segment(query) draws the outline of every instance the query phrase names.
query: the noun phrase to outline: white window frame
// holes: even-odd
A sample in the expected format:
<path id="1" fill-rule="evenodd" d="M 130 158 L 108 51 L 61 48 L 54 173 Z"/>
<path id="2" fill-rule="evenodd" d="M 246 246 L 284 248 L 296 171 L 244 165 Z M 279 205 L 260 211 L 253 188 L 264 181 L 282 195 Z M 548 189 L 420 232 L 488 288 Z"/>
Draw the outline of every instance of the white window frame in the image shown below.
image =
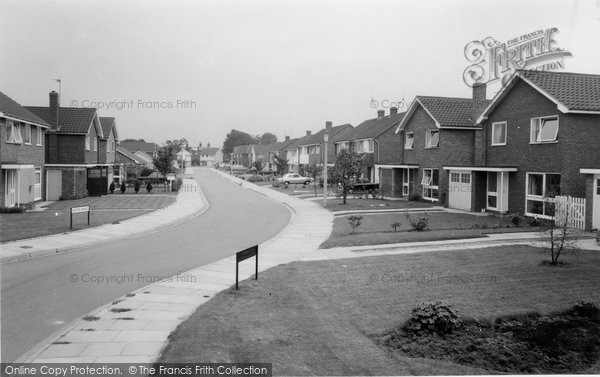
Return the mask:
<path id="1" fill-rule="evenodd" d="M 531 117 L 530 126 L 530 144 L 535 144 L 554 143 L 558 142 L 558 133 L 560 128 L 559 119 L 558 115 L 549 116 L 532 118 Z M 541 134 L 542 136 L 543 123 L 548 120 L 556 120 L 556 130 L 554 134 L 553 138 L 547 139 L 540 139 Z"/>
<path id="2" fill-rule="evenodd" d="M 426 149 L 435 148 L 439 147 L 439 130 L 427 130 L 425 140 L 426 138 L 426 143 L 425 145 Z M 433 139 L 433 135 L 436 134 L 437 134 L 437 143 L 434 145 L 431 144 L 431 140 Z"/>
<path id="3" fill-rule="evenodd" d="M 36 144 L 38 146 L 43 146 L 44 136 L 44 128 L 40 127 L 38 127 L 37 139 Z"/>
<path id="4" fill-rule="evenodd" d="M 423 169 L 423 175 L 421 183 L 422 185 L 422 197 L 425 199 L 430 200 L 435 202 L 439 201 L 439 170 L 430 168 L 425 168 L 427 169 Z M 438 185 L 433 185 L 434 171 L 438 171 Z M 429 195 L 435 192 L 437 193 L 437 197 L 434 197 L 434 195 Z M 429 171 L 430 173 L 429 177 L 427 177 L 426 171 Z"/>
<path id="5" fill-rule="evenodd" d="M 42 199 L 41 188 L 42 176 L 42 172 L 41 167 L 35 167 L 34 174 L 34 200 L 40 200 Z M 39 184 L 38 182 L 38 178 L 35 177 L 39 175 Z"/>
<path id="6" fill-rule="evenodd" d="M 86 133 L 85 142 L 85 148 L 88 152 L 90 150 L 90 146 L 91 142 L 89 132 L 87 135 Z"/>
<path id="7" fill-rule="evenodd" d="M 93 151 L 97 151 L 98 147 L 98 142 L 97 137 L 93 137 L 92 140 L 93 147 Z"/>
<path id="8" fill-rule="evenodd" d="M 486 209 L 498 210 L 499 198 L 499 189 L 500 185 L 498 181 L 499 175 L 497 172 L 487 172 L 486 177 Z M 490 191 L 490 175 L 492 174 L 496 174 L 496 191 Z M 494 207 L 490 206 L 489 203 L 489 197 L 495 197 L 496 199 L 496 206 Z"/>
<path id="9" fill-rule="evenodd" d="M 555 203 L 555 199 L 550 197 L 546 197 L 547 193 L 547 187 L 546 187 L 548 175 L 556 175 L 561 176 L 561 182 L 562 180 L 562 176 L 560 173 L 546 172 L 526 172 L 525 199 L 525 206 L 524 211 L 527 216 L 537 217 L 547 219 L 553 219 L 553 216 L 545 215 L 546 209 L 545 203 Z M 528 194 L 529 186 L 530 175 L 542 175 L 542 195 Z M 528 212 L 528 202 L 531 201 L 542 202 L 542 214 L 532 213 Z"/>
<path id="10" fill-rule="evenodd" d="M 414 147 L 414 132 L 408 132 L 410 133 L 406 133 L 405 144 L 404 148 L 408 150 L 412 150 Z"/>
<path id="11" fill-rule="evenodd" d="M 32 140 L 31 125 L 26 123 L 24 124 L 23 124 L 25 136 L 23 140 L 23 143 L 26 145 L 30 145 L 32 144 Z"/>
<path id="12" fill-rule="evenodd" d="M 7 134 L 6 141 L 7 143 L 20 144 L 23 142 L 21 135 L 21 127 L 19 123 L 12 120 L 7 119 L 6 122 L 6 126 Z"/>
<path id="13" fill-rule="evenodd" d="M 491 145 L 494 146 L 504 146 L 506 145 L 507 135 L 507 123 L 508 122 L 505 121 L 501 122 L 496 122 L 492 123 L 492 133 L 491 138 L 492 140 Z M 504 129 L 504 139 L 505 140 L 501 141 L 494 140 L 495 138 L 496 133 L 495 131 L 496 127 L 503 127 Z"/>

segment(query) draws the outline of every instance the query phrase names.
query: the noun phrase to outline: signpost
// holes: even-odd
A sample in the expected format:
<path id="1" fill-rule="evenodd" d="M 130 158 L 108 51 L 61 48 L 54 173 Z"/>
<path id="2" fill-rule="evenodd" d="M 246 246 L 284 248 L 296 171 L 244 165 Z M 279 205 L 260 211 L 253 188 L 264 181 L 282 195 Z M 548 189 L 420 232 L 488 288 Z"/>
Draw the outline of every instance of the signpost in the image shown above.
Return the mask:
<path id="1" fill-rule="evenodd" d="M 73 219 L 73 214 L 82 213 L 88 212 L 87 213 L 87 223 L 88 227 L 90 224 L 90 207 L 88 204 L 87 206 L 71 207 L 70 212 L 70 229 L 72 229 Z"/>
<path id="2" fill-rule="evenodd" d="M 255 260 L 255 280 L 259 279 L 258 278 L 258 245 L 256 245 L 236 253 L 236 290 L 238 290 L 239 266 L 239 262 L 248 259 L 252 257 L 256 257 Z"/>

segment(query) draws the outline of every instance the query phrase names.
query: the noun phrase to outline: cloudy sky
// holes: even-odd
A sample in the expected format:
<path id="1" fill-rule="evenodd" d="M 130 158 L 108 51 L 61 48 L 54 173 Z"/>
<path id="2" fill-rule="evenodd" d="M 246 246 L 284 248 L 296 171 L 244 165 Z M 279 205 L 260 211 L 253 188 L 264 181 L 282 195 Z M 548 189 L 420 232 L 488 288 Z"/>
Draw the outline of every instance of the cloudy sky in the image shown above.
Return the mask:
<path id="1" fill-rule="evenodd" d="M 221 145 L 227 132 L 234 128 L 253 134 L 272 132 L 280 138 L 301 136 L 309 129 L 316 133 L 328 120 L 356 125 L 393 101 L 409 100 L 417 94 L 468 97 L 472 91 L 463 81 L 463 72 L 469 64 L 464 55 L 465 46 L 471 41 L 492 37 L 499 41 L 506 41 L 537 30 L 555 27 L 561 31 L 554 37 L 558 46 L 571 52 L 573 56 L 565 60 L 566 71 L 600 74 L 600 0 L 525 1 L 519 0 L 369 1 L 365 0 L 297 1 L 44 1 L 2 0 L 0 90 L 23 105 L 48 105 L 48 91 L 58 90 L 57 78 L 62 79 L 62 106 L 101 106 L 100 116 L 116 116 L 120 138 L 135 137 L 161 143 L 168 139 L 185 137 L 193 144 L 200 142 Z"/>

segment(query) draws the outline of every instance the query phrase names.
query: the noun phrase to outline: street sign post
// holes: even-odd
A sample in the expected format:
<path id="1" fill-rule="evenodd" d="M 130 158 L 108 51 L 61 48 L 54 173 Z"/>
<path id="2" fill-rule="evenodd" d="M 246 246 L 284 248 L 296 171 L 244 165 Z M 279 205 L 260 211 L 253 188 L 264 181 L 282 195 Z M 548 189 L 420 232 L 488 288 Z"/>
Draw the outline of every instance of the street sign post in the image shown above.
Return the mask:
<path id="1" fill-rule="evenodd" d="M 73 219 L 73 214 L 82 213 L 88 212 L 87 213 L 87 224 L 89 227 L 90 223 L 90 207 L 88 204 L 87 206 L 71 207 L 70 210 L 70 229 L 72 229 Z"/>
<path id="2" fill-rule="evenodd" d="M 250 258 L 255 256 L 255 280 L 259 279 L 258 278 L 258 245 L 256 245 L 236 253 L 236 290 L 238 290 L 239 268 L 239 262 Z"/>

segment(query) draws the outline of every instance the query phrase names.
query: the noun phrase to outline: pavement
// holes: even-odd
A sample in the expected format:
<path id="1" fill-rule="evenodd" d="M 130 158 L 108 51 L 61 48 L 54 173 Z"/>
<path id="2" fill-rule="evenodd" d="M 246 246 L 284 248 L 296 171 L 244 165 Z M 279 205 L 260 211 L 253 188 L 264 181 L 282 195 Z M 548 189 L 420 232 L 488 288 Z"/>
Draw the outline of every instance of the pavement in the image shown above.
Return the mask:
<path id="1" fill-rule="evenodd" d="M 45 363 L 73 362 L 90 363 L 128 362 L 151 363 L 157 360 L 166 344 L 170 333 L 213 296 L 222 291 L 231 289 L 235 281 L 236 256 L 231 256 L 133 291 L 110 303 L 100 307 L 70 324 L 58 333 L 38 345 L 17 361 Z M 494 234 L 484 238 L 328 249 L 319 250 L 319 245 L 329 237 L 333 225 L 334 215 L 315 203 L 262 187 L 215 170 L 219 174 L 239 185 L 285 205 L 292 213 L 291 222 L 273 238 L 258 245 L 258 267 L 259 273 L 275 266 L 299 260 L 306 261 L 356 257 L 489 247 L 511 244 L 532 244 L 540 238 L 536 233 Z M 240 263 L 239 277 L 241 290 L 246 289 L 243 281 L 254 275 L 254 258 Z M 589 247 L 600 249 L 593 240 L 582 240 L 590 243 Z"/>
<path id="2" fill-rule="evenodd" d="M 135 238 L 184 222 L 200 214 L 207 209 L 209 205 L 199 189 L 195 180 L 191 178 L 184 178 L 182 188 L 179 192 L 174 203 L 166 207 L 141 216 L 121 221 L 115 224 L 107 224 L 96 227 L 46 236 L 8 242 L 0 244 L 0 262 L 20 260 L 83 248 L 110 242 L 119 239 Z"/>

